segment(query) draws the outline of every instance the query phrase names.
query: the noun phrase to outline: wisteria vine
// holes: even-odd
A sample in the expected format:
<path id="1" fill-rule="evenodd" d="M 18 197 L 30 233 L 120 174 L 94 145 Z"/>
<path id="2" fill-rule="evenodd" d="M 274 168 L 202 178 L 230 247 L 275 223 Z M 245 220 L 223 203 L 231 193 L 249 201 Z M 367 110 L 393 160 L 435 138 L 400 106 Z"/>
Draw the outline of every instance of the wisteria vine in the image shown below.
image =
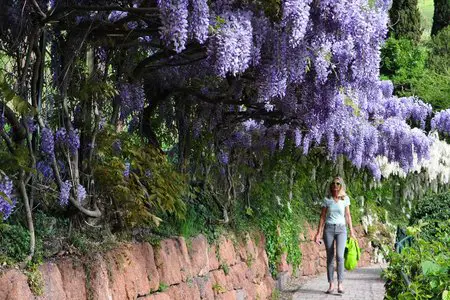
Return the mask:
<path id="1" fill-rule="evenodd" d="M 380 156 L 399 165 L 405 173 L 430 159 L 437 140 L 424 132 L 431 118 L 431 128 L 445 134 L 450 134 L 450 110 L 433 113 L 431 106 L 414 97 L 394 97 L 392 81 L 380 81 L 380 50 L 386 37 L 390 0 L 281 0 L 276 15 L 269 15 L 251 1 L 159 0 L 155 2 L 141 1 L 101 1 L 102 5 L 112 5 L 109 11 L 86 10 L 95 1 L 81 0 L 67 1 L 71 5 L 84 7 L 68 15 L 58 14 L 59 1 L 37 1 L 38 8 L 26 5 L 22 11 L 16 1 L 8 0 L 5 5 L 6 21 L 0 20 L 1 32 L 5 38 L 3 44 L 17 50 L 17 40 L 31 34 L 33 23 L 48 25 L 54 82 L 48 85 L 58 93 L 69 67 L 64 69 L 63 62 L 69 60 L 60 53 L 61 44 L 72 42 L 64 55 L 79 55 L 78 43 L 89 42 L 96 54 L 93 65 L 98 66 L 92 77 L 112 81 L 117 93 L 98 115 L 89 114 L 89 119 L 96 119 L 95 128 L 85 133 L 82 124 L 72 124 L 83 118 L 77 115 L 76 109 L 87 104 L 81 101 L 75 105 L 65 90 L 61 98 L 46 95 L 39 117 L 44 118 L 37 127 L 33 119 L 23 121 L 29 133 L 37 136 L 36 166 L 40 176 L 57 183 L 60 204 L 65 207 L 68 203 L 84 205 L 88 192 L 78 179 L 79 156 L 85 159 L 95 147 L 94 134 L 105 127 L 105 122 L 97 119 L 100 115 L 119 130 L 119 124 L 130 131 L 140 133 L 144 126 L 151 127 L 152 117 L 157 116 L 168 130 L 177 125 L 177 134 L 190 131 L 196 139 L 214 132 L 217 159 L 222 171 L 233 161 L 234 149 L 246 149 L 251 154 L 285 149 L 290 142 L 306 156 L 316 147 L 323 148 L 331 160 L 344 155 L 358 168 L 368 168 L 376 179 L 383 175 L 379 162 Z M 2 217 L 9 216 L 13 205 L 0 197 Z M 86 36 L 76 38 L 67 33 L 75 25 L 86 30 Z M 123 174 L 126 181 L 131 178 L 133 162 L 125 160 Z M 0 187 L 5 195 L 10 195 L 11 182 L 5 178 Z M 0 131 L 4 130 L 6 122 L 5 112 L 0 110 Z M 111 145 L 115 153 L 122 153 L 122 144 L 118 141 Z M 49 108 L 65 112 L 57 121 Z M 60 18 L 61 22 L 54 22 L 51 18 Z"/>

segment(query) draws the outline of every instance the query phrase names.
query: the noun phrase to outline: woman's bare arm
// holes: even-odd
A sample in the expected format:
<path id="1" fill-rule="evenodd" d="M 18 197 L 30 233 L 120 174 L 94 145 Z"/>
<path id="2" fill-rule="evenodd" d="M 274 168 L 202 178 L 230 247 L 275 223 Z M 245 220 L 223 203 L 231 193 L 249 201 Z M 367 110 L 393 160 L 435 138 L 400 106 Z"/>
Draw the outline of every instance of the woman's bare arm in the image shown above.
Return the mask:
<path id="1" fill-rule="evenodd" d="M 350 233 L 351 237 L 356 238 L 352 224 L 352 220 L 350 210 L 350 206 L 346 206 L 345 209 L 345 218 L 350 230 Z"/>
<path id="2" fill-rule="evenodd" d="M 323 228 L 324 228 L 327 211 L 327 207 L 323 207 L 321 213 L 319 224 L 315 239 L 316 242 L 319 243 L 320 239 L 323 234 Z"/>

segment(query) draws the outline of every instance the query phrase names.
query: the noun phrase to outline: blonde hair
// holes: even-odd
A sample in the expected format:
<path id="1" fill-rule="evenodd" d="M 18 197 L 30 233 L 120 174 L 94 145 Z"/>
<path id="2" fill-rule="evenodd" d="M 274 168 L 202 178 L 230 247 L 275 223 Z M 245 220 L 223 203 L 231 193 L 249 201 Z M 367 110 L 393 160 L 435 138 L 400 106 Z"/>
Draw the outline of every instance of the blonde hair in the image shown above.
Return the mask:
<path id="1" fill-rule="evenodd" d="M 334 176 L 336 177 L 333 177 L 329 185 L 328 192 L 328 198 L 332 198 L 332 194 L 331 185 L 332 182 L 337 179 L 340 182 L 341 186 L 338 196 L 339 199 L 342 200 L 347 196 L 346 191 L 346 185 L 342 177 L 338 176 Z"/>

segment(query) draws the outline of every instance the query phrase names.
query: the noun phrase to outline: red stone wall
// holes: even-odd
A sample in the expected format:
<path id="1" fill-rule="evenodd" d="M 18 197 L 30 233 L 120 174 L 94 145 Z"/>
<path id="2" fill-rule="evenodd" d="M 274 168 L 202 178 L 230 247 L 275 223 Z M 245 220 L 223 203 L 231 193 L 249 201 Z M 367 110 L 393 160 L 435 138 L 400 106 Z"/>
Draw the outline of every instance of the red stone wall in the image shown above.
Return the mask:
<path id="1" fill-rule="evenodd" d="M 181 237 L 163 240 L 157 248 L 147 243 L 124 245 L 103 255 L 98 254 L 88 262 L 81 263 L 69 258 L 43 264 L 40 268 L 44 282 L 43 295 L 37 297 L 32 294 L 27 283 L 27 277 L 18 270 L 7 270 L 0 275 L 0 300 L 20 300 L 35 299 L 58 300 L 97 299 L 102 300 L 146 299 L 151 300 L 182 299 L 270 299 L 275 284 L 269 273 L 267 256 L 265 250 L 265 242 L 262 236 L 258 238 L 258 244 L 248 237 L 245 242 L 237 245 L 229 238 L 223 236 L 217 245 L 209 245 L 205 237 L 200 235 L 187 242 Z M 161 286 L 165 287 L 163 292 L 156 292 Z"/>
<path id="2" fill-rule="evenodd" d="M 187 241 L 181 237 L 162 240 L 159 246 L 154 247 L 147 243 L 133 244 L 126 244 L 104 254 L 95 254 L 91 260 L 82 262 L 71 258 L 67 258 L 45 263 L 39 268 L 43 278 L 43 295 L 37 297 L 32 294 L 27 283 L 27 277 L 17 269 L 7 270 L 0 274 L 0 300 L 26 300 L 30 299 L 55 300 L 109 300 L 140 299 L 155 300 L 178 299 L 270 299 L 275 283 L 269 273 L 264 236 L 260 235 L 257 243 L 247 235 L 246 242 L 238 244 L 228 237 L 221 237 L 216 245 L 209 245 L 205 237 L 201 235 Z M 316 229 L 306 225 L 306 231 L 301 236 L 300 246 L 303 256 L 302 263 L 296 275 L 307 277 L 326 271 L 326 257 L 324 245 L 318 246 L 313 240 Z M 368 241 L 364 236 L 362 228 L 357 226 L 356 230 L 360 247 L 363 251 L 359 266 L 365 266 L 370 264 L 372 250 Z M 292 266 L 286 264 L 286 254 L 279 266 L 278 288 L 282 288 L 292 274 Z M 163 292 L 155 292 L 162 286 L 166 287 Z"/>

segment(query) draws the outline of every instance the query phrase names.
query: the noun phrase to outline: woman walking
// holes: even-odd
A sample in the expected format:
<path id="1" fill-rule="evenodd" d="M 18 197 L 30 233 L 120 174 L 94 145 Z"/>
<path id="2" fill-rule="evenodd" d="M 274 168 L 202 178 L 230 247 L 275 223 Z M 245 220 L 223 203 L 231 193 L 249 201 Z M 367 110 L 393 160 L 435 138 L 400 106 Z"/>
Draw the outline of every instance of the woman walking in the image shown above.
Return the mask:
<path id="1" fill-rule="evenodd" d="M 338 293 L 344 293 L 343 281 L 344 279 L 344 253 L 347 237 L 347 233 L 346 222 L 350 230 L 350 237 L 355 238 L 349 206 L 350 200 L 345 191 L 346 189 L 344 181 L 341 177 L 334 177 L 329 188 L 329 192 L 322 204 L 322 210 L 318 230 L 315 237 L 315 242 L 321 245 L 321 239 L 322 235 L 325 244 L 327 257 L 327 275 L 329 287 L 326 293 L 334 293 L 334 256 L 336 247 L 337 274 L 338 284 Z"/>

